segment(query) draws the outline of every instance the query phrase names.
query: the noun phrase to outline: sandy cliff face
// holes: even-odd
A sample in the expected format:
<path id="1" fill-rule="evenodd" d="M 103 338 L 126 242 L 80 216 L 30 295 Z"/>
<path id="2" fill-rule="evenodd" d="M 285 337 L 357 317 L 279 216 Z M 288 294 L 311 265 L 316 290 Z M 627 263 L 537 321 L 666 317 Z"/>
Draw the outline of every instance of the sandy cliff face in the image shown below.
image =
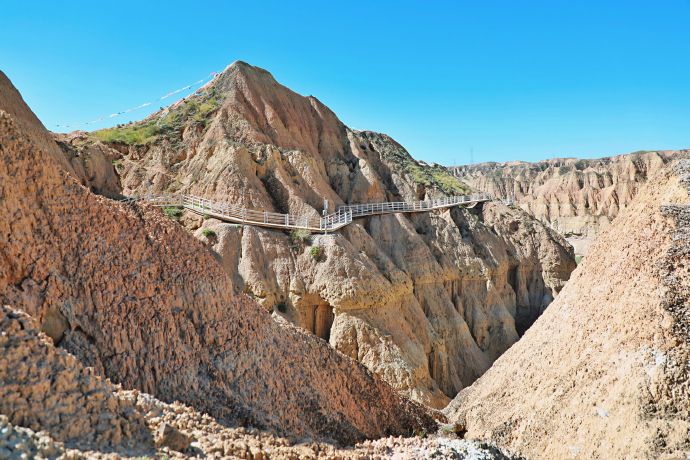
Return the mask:
<path id="1" fill-rule="evenodd" d="M 564 240 L 525 213 L 495 202 L 478 209 L 363 218 L 334 235 L 299 235 L 259 228 L 234 226 L 191 215 L 182 215 L 182 222 L 213 248 L 237 291 L 245 291 L 279 319 L 284 318 L 326 340 L 339 351 L 363 363 L 395 387 L 431 406 L 442 407 L 454 394 L 480 376 L 498 356 L 511 346 L 560 290 L 574 266 L 573 253 Z M 414 161 L 402 146 L 383 134 L 350 130 L 317 98 L 301 96 L 278 84 L 267 71 L 237 62 L 197 94 L 138 123 L 93 133 L 116 151 L 124 193 L 185 192 L 259 209 L 319 216 L 326 198 L 332 211 L 339 204 L 421 199 L 465 192 L 468 188 L 451 177 L 444 168 L 431 168 Z M 201 228 L 211 229 L 216 233 L 203 235 Z"/>
<path id="2" fill-rule="evenodd" d="M 620 211 L 629 205 L 639 189 L 649 177 L 682 151 L 659 151 L 655 152 L 642 152 L 594 160 L 556 159 L 533 163 L 521 162 L 499 163 L 486 163 L 450 168 L 456 177 L 480 190 L 486 191 L 501 199 L 512 199 L 521 208 L 567 237 L 578 254 L 584 255 L 598 234 L 607 228 Z"/>
<path id="3" fill-rule="evenodd" d="M 0 109 L 0 212 L 4 217 L 0 222 L 0 305 L 10 305 L 31 315 L 55 343 L 101 374 L 128 388 L 138 388 L 167 401 L 180 400 L 229 423 L 249 424 L 291 437 L 308 436 L 348 443 L 361 438 L 407 433 L 433 424 L 426 412 L 399 397 L 396 392 L 359 364 L 339 354 L 318 339 L 276 324 L 265 311 L 244 296 L 234 297 L 231 281 L 209 249 L 155 209 L 121 204 L 92 194 L 52 160 L 51 152 L 41 149 L 42 141 L 48 138 L 42 125 L 34 124 L 25 132 L 8 113 Z M 16 371 L 9 363 L 2 376 L 2 407 L 13 423 L 31 423 L 22 404 L 23 383 L 11 383 Z M 49 404 L 53 396 L 46 396 L 48 378 L 40 371 L 29 369 L 31 404 Z M 30 111 L 19 98 L 11 109 L 20 119 L 29 120 Z M 17 92 L 5 81 L 0 87 L 1 102 Z M 106 398 L 101 401 L 115 416 L 120 407 Z M 79 423 L 73 427 L 89 436 L 89 427 Z M 3 327 L 3 343 L 14 327 Z M 64 437 L 69 440 L 69 426 Z"/>
<path id="4" fill-rule="evenodd" d="M 688 271 L 690 228 L 688 191 L 690 166 L 686 161 L 656 172 L 598 240 L 558 297 L 518 343 L 500 357 L 489 371 L 470 387 L 460 393 L 446 411 L 451 418 L 464 420 L 470 437 L 490 438 L 534 458 L 685 458 L 690 452 L 690 381 L 688 371 L 690 340 L 688 319 L 690 275 Z"/>
<path id="5" fill-rule="evenodd" d="M 111 198 L 121 198 L 122 187 L 117 170 L 123 167 L 119 161 L 117 152 L 98 142 L 92 142 L 85 138 L 83 133 L 78 132 L 61 135 L 55 135 L 54 138 L 64 157 L 68 162 L 71 171 L 81 184 L 97 194 Z"/>

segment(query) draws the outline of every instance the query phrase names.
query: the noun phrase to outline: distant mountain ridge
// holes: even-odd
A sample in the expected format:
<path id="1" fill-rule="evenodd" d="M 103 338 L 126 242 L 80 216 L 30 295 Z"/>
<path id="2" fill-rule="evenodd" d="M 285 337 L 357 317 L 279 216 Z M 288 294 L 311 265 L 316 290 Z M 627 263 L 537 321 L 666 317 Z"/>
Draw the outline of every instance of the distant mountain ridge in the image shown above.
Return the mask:
<path id="1" fill-rule="evenodd" d="M 448 168 L 457 178 L 477 189 L 490 193 L 499 198 L 512 201 L 521 208 L 567 237 L 579 254 L 585 254 L 590 244 L 631 201 L 648 177 L 678 155 L 688 154 L 689 150 L 673 151 L 647 151 L 596 159 L 558 158 L 531 163 L 519 161 L 502 163 L 489 162 L 470 165 L 452 167 Z"/>

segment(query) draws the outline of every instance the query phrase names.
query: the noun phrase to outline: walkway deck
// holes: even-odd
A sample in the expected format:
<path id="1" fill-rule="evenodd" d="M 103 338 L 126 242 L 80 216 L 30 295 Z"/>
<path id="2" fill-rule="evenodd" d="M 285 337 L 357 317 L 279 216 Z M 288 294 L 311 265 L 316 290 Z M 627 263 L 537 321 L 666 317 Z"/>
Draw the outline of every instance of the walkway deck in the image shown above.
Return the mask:
<path id="1" fill-rule="evenodd" d="M 152 204 L 156 206 L 178 206 L 200 214 L 207 215 L 228 222 L 265 227 L 287 229 L 304 229 L 317 232 L 328 232 L 337 230 L 349 224 L 355 218 L 381 214 L 423 212 L 457 206 L 473 207 L 478 203 L 492 200 L 491 195 L 481 193 L 470 195 L 457 196 L 423 201 L 370 203 L 339 206 L 336 212 L 320 218 L 316 217 L 300 216 L 244 208 L 225 202 L 217 202 L 196 196 L 179 194 L 149 195 L 132 198 L 128 201 L 140 201 Z"/>

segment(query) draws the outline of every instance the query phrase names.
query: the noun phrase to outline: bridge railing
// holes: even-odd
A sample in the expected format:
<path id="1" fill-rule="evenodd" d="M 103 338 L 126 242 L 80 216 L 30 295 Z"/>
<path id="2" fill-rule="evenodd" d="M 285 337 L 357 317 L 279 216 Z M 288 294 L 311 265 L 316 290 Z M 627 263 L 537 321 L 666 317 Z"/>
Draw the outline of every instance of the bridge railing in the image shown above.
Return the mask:
<path id="1" fill-rule="evenodd" d="M 491 199 L 490 195 L 483 193 L 477 194 L 446 197 L 437 199 L 409 202 L 395 202 L 373 203 L 349 205 L 343 205 L 338 207 L 338 211 L 350 210 L 354 217 L 369 215 L 386 213 L 423 211 L 452 206 L 465 203 L 487 201 Z"/>
<path id="2" fill-rule="evenodd" d="M 340 214 L 331 216 L 327 218 L 318 218 L 306 216 L 300 216 L 250 209 L 224 202 L 218 202 L 192 195 L 145 195 L 135 198 L 156 206 L 176 206 L 188 208 L 200 213 L 222 217 L 241 223 L 246 223 L 277 227 L 292 228 L 301 228 L 313 230 L 327 230 L 334 226 L 339 227 L 347 223 L 346 216 Z"/>
<path id="3" fill-rule="evenodd" d="M 300 216 L 250 209 L 224 202 L 217 202 L 204 198 L 192 195 L 147 195 L 129 198 L 125 201 L 139 200 L 147 202 L 155 206 L 177 206 L 187 208 L 203 214 L 207 214 L 240 223 L 245 223 L 265 226 L 296 229 L 306 229 L 314 231 L 332 231 L 343 227 L 352 222 L 353 218 L 362 216 L 387 213 L 424 211 L 452 206 L 465 203 L 472 203 L 490 200 L 490 195 L 484 193 L 478 194 L 448 197 L 423 201 L 371 203 L 339 206 L 335 213 L 320 218 L 305 216 Z"/>

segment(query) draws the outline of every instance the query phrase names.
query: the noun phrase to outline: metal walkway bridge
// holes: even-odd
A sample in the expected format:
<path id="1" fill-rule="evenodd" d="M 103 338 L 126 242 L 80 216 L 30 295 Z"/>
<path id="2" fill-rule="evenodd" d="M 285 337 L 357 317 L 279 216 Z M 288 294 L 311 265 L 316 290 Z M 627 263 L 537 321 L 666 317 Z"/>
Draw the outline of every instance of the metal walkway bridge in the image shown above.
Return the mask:
<path id="1" fill-rule="evenodd" d="M 483 193 L 470 195 L 456 196 L 423 201 L 405 202 L 390 202 L 344 205 L 338 207 L 336 212 L 320 217 L 299 216 L 245 208 L 225 202 L 218 202 L 196 196 L 180 194 L 150 195 L 129 198 L 127 201 L 145 202 L 157 206 L 165 207 L 172 206 L 179 207 L 224 221 L 242 224 L 285 229 L 304 229 L 317 232 L 324 232 L 335 231 L 351 223 L 354 218 L 383 214 L 421 212 L 458 206 L 473 207 L 479 203 L 492 200 L 490 195 Z"/>

